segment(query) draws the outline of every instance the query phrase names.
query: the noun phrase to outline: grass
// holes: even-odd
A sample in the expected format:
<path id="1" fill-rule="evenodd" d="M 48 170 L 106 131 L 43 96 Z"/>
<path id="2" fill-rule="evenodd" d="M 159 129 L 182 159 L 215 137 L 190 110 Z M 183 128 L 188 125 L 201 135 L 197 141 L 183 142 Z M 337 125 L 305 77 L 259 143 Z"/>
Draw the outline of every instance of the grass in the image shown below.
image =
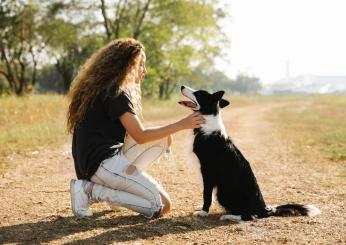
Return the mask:
<path id="1" fill-rule="evenodd" d="M 271 117 L 280 127 L 283 137 L 294 145 L 295 152 L 306 157 L 313 157 L 317 154 L 326 156 L 331 161 L 346 161 L 346 96 L 334 95 L 332 96 L 289 96 L 273 97 L 251 96 L 231 96 L 226 98 L 231 101 L 231 106 L 238 107 L 259 103 L 274 101 L 287 103 L 287 106 L 276 111 Z M 17 97 L 6 96 L 0 98 L 0 170 L 7 160 L 5 159 L 12 154 L 23 154 L 44 147 L 58 146 L 70 141 L 70 137 L 66 132 L 66 114 L 68 102 L 65 96 L 57 95 L 29 95 L 31 96 Z M 167 120 L 175 121 L 190 113 L 187 109 L 179 105 L 177 101 L 185 98 L 176 94 L 171 100 L 161 101 L 154 99 L 143 99 L 143 112 L 145 121 L 152 123 Z"/>
<path id="2" fill-rule="evenodd" d="M 314 159 L 318 156 L 336 162 L 346 162 L 346 96 L 338 95 L 329 95 L 327 96 L 318 96 L 298 97 L 284 108 L 281 108 L 271 117 L 279 124 L 283 137 L 292 143 L 296 153 L 310 159 Z"/>
<path id="3" fill-rule="evenodd" d="M 176 95 L 169 100 L 160 100 L 152 98 L 147 98 L 142 100 L 143 114 L 144 121 L 148 122 L 152 122 L 166 120 L 166 119 L 171 120 L 173 121 L 183 117 L 183 116 L 188 114 L 189 112 L 187 109 L 177 103 L 177 101 L 182 100 L 183 98 Z"/>
<path id="4" fill-rule="evenodd" d="M 11 159 L 7 159 L 8 156 L 15 154 L 23 154 L 28 152 L 37 150 L 40 147 L 61 145 L 69 139 L 65 129 L 65 121 L 67 104 L 64 96 L 58 95 L 31 95 L 33 96 L 16 97 L 12 96 L 0 97 L 0 169 L 11 163 Z"/>
<path id="5" fill-rule="evenodd" d="M 32 95 L 34 96 L 16 97 L 0 97 L 0 143 L 2 146 L 0 152 L 1 155 L 10 151 L 14 151 L 19 153 L 23 150 L 34 149 L 39 146 L 45 145 L 60 144 L 68 138 L 65 129 L 65 120 L 67 103 L 65 97 L 60 95 Z"/>

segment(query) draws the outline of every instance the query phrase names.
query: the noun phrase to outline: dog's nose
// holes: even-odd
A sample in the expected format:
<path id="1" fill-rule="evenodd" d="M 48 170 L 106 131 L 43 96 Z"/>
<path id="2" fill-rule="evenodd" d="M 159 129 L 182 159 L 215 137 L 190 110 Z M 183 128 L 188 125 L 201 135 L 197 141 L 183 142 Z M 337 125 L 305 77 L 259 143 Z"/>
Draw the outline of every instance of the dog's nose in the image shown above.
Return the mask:
<path id="1" fill-rule="evenodd" d="M 181 90 L 183 90 L 185 87 L 186 86 L 181 86 Z"/>

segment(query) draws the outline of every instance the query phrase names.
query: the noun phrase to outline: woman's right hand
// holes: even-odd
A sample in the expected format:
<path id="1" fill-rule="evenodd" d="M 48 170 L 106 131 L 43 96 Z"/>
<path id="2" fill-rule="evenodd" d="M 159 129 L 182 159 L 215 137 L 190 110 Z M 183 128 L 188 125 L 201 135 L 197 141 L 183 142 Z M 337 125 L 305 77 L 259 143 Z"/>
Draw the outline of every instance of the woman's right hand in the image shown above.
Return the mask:
<path id="1" fill-rule="evenodd" d="M 189 129 L 200 128 L 201 126 L 201 124 L 205 123 L 205 120 L 201 113 L 197 112 L 195 112 L 193 113 L 179 121 L 178 123 L 182 129 Z"/>

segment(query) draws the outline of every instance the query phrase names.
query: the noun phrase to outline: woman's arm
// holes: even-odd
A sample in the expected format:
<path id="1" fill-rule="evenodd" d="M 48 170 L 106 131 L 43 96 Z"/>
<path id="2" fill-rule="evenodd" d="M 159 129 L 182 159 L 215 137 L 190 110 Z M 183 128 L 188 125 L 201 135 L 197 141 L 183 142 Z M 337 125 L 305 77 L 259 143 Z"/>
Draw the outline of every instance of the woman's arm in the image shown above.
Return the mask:
<path id="1" fill-rule="evenodd" d="M 201 114 L 197 112 L 194 113 L 174 123 L 165 126 L 154 128 L 149 129 L 145 129 L 141 122 L 136 115 L 131 113 L 127 112 L 120 116 L 120 120 L 122 124 L 126 130 L 130 135 L 137 143 L 142 144 L 151 141 L 160 139 L 168 136 L 177 132 L 181 130 L 188 129 L 199 128 L 201 124 L 205 122 L 205 120 Z"/>

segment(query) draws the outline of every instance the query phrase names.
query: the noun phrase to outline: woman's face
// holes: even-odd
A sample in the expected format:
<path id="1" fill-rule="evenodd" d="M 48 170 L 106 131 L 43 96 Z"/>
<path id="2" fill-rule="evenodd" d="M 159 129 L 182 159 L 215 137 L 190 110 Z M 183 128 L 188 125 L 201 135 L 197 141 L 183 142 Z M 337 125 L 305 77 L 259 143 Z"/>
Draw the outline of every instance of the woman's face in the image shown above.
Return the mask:
<path id="1" fill-rule="evenodd" d="M 145 66 L 146 60 L 146 56 L 144 52 L 141 52 L 140 56 L 140 60 L 138 72 L 136 80 L 136 83 L 140 83 L 145 75 L 147 74 L 147 71 Z"/>

